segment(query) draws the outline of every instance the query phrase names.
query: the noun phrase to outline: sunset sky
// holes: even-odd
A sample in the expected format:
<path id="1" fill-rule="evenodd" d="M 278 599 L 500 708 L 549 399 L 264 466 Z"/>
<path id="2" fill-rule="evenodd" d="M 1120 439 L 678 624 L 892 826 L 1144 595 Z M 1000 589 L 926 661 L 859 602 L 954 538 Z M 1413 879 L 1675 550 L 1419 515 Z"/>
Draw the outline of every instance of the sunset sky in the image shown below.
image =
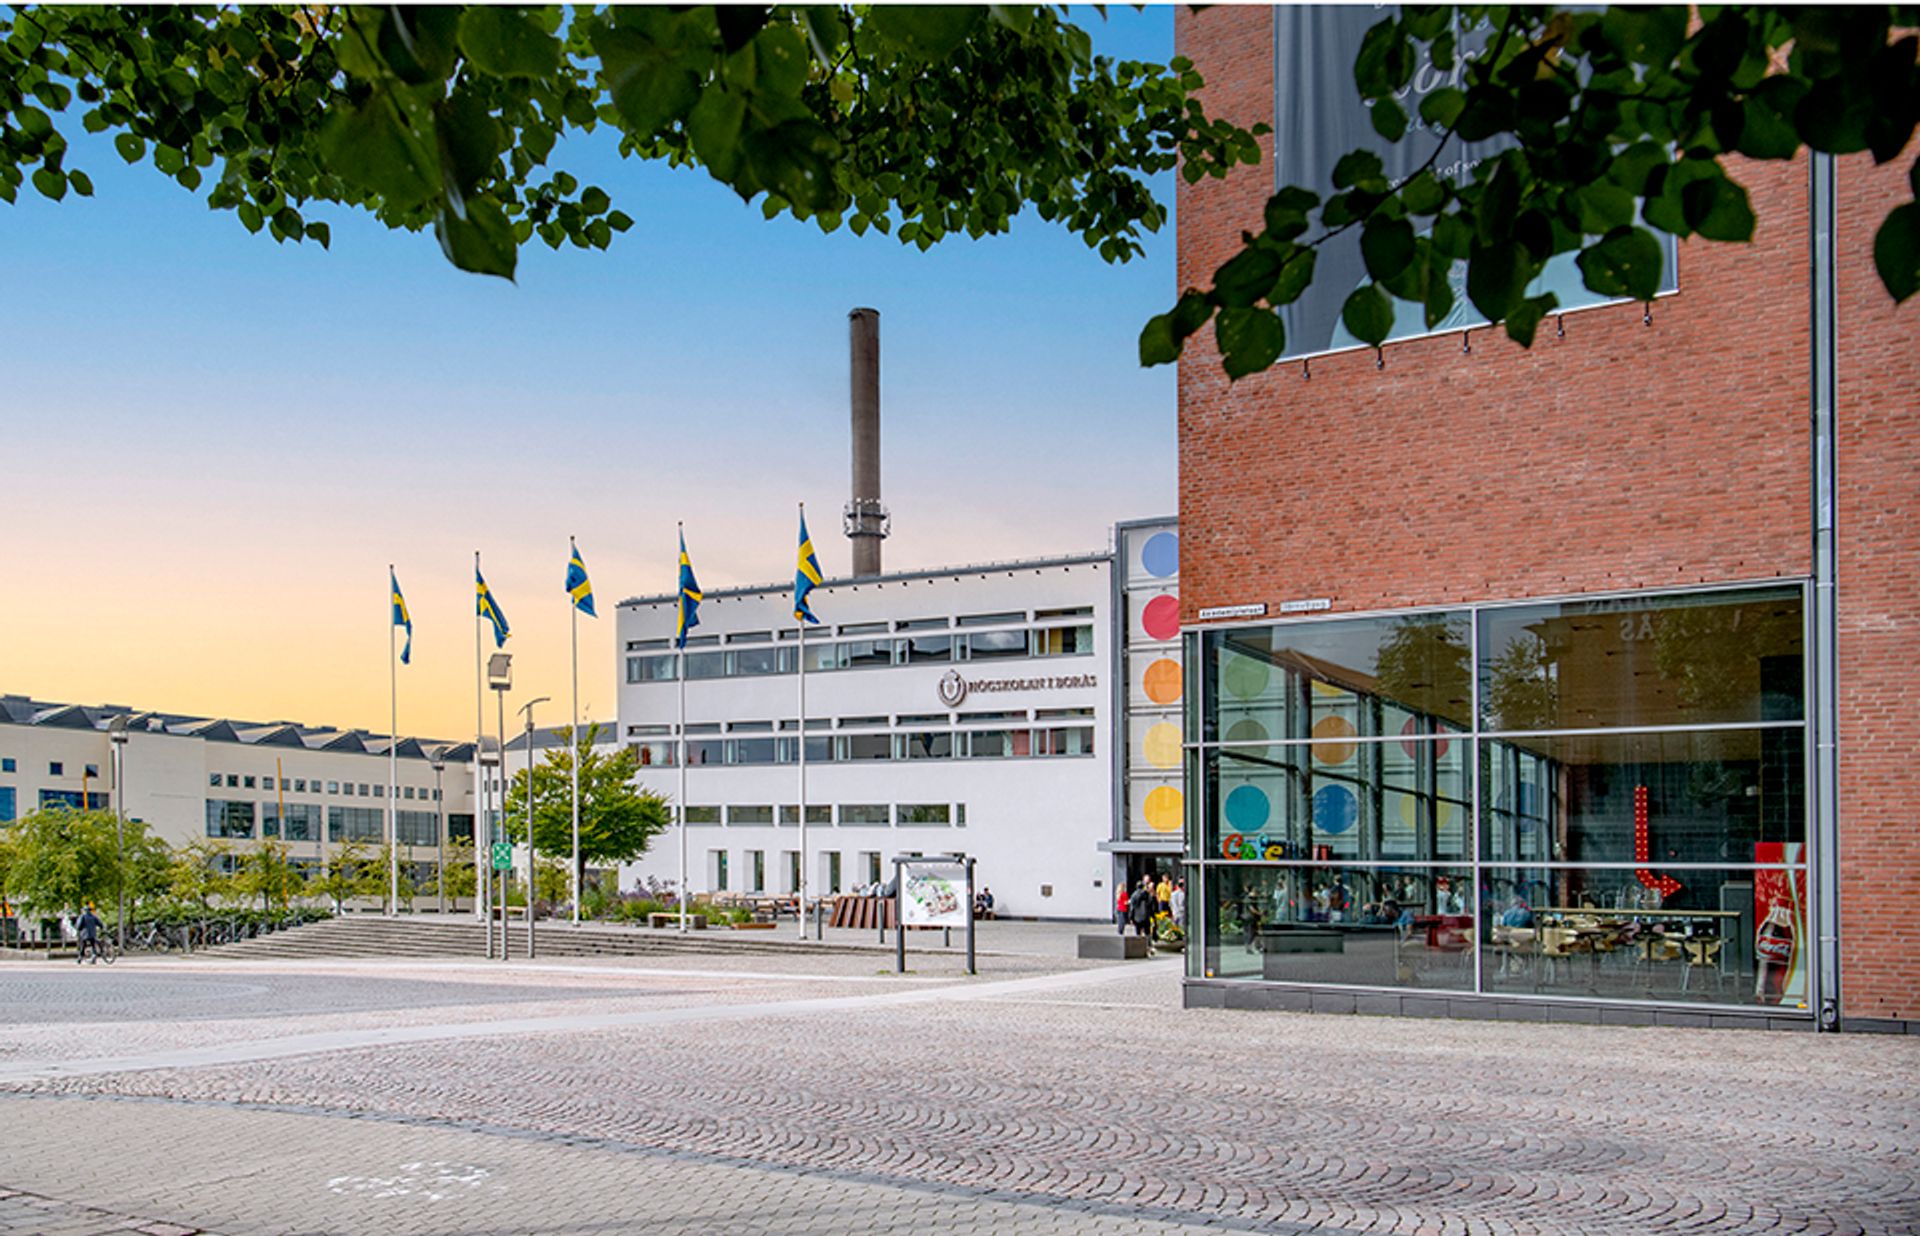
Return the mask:
<path id="1" fill-rule="evenodd" d="M 874 233 L 862 239 L 762 215 L 703 174 L 620 160 L 600 138 L 560 148 L 552 161 L 607 189 L 637 225 L 604 253 L 523 249 L 517 286 L 454 271 L 429 235 L 391 234 L 363 214 L 314 211 L 333 223 L 333 249 L 277 244 L 78 131 L 68 163 L 94 177 L 96 197 L 52 203 L 30 192 L 0 214 L 0 336 L 7 350 L 0 392 L 10 490 L 0 561 L 13 593 L 0 615 L 0 690 L 53 700 L 386 730 L 388 717 L 387 564 L 393 563 L 415 619 L 414 662 L 400 672 L 400 732 L 454 738 L 473 731 L 473 550 L 513 624 L 517 691 L 551 695 L 562 720 L 567 692 L 566 538 L 578 537 L 602 616 L 581 622 L 582 714 L 608 718 L 615 704 L 614 603 L 673 587 L 675 520 L 709 589 L 791 577 L 797 501 L 805 501 L 826 574 L 849 569 L 838 513 L 848 493 L 847 310 L 864 304 L 881 310 L 884 495 L 893 512 L 889 570 L 1099 549 L 1113 520 L 1169 514 L 1175 501 L 1174 370 L 1138 368 L 1137 330 L 1174 298 L 1172 226 L 1149 240 L 1149 257 L 1111 268 L 1071 235 L 1026 217 L 1009 237 L 949 241 L 924 254 Z M 1165 61 L 1172 53 L 1172 9 L 1076 11 L 1104 53 Z"/>

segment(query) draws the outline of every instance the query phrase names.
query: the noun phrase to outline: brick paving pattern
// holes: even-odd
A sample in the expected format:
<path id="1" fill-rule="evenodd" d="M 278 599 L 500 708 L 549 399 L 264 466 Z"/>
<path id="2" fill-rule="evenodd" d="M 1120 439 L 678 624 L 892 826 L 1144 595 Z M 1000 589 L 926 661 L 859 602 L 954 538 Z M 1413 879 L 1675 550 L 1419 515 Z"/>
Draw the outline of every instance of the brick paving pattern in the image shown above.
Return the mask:
<path id="1" fill-rule="evenodd" d="M 246 1019 L 10 1027 L 4 1068 L 33 1069 L 53 1034 L 86 1040 L 84 1076 L 19 1076 L 0 1090 L 0 1117 L 12 1133 L 0 1185 L 227 1233 L 358 1230 L 600 1232 L 644 1225 L 674 1231 L 1111 1231 L 1580 1232 L 1920 1232 L 1920 1042 L 1880 1037 L 1431 1021 L 1179 1009 L 1177 967 L 1159 962 L 1049 972 L 1043 958 L 977 979 L 820 973 L 820 958 L 758 959 L 751 979 L 684 967 L 368 970 L 391 988 L 355 1011 L 314 1014 L 308 985 L 351 981 L 351 967 L 247 974 L 260 987 Z M 414 982 L 432 1002 L 466 982 L 477 998 L 504 983 L 523 996 L 501 1004 L 409 1006 L 392 998 Z M 264 1036 L 322 1034 L 313 1052 L 249 1060 Z M 129 1067 L 170 1050 L 196 1050 L 196 1067 Z M 102 1151 L 77 1169 L 64 1149 L 78 1131 Z M 121 965 L 113 979 L 172 979 L 165 965 Z M 370 1043 L 368 1033 L 405 1024 L 418 1039 Z"/>

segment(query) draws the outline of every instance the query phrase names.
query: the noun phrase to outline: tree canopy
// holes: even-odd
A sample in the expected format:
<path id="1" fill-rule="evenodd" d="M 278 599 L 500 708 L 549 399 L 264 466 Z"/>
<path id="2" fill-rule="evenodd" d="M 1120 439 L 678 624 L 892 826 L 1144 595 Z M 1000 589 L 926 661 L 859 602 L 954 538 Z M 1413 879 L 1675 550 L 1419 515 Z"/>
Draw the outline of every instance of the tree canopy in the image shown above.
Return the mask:
<path id="1" fill-rule="evenodd" d="M 103 916 L 111 918 L 123 887 L 130 900 L 138 900 L 163 882 L 168 856 L 165 846 L 152 836 L 143 821 L 127 820 L 122 848 L 119 819 L 110 811 L 72 809 L 63 806 L 38 809 L 0 831 L 0 874 L 6 898 L 23 903 L 37 913 L 50 914 L 92 903 Z"/>
<path id="2" fill-rule="evenodd" d="M 534 841 L 537 854 L 555 858 L 570 856 L 572 848 L 572 767 L 577 758 L 580 770 L 580 851 L 582 865 L 630 861 L 642 855 L 654 837 L 668 827 L 671 817 L 666 801 L 658 795 L 637 788 L 638 756 L 627 746 L 608 754 L 593 750 L 600 728 L 596 724 L 577 734 L 562 729 L 567 744 L 554 747 L 532 768 Z M 505 805 L 507 834 L 517 844 L 526 838 L 527 771 L 523 769 L 512 777 Z"/>
<path id="3" fill-rule="evenodd" d="M 1259 159 L 1257 134 L 1206 115 L 1193 65 L 1176 56 L 1165 66 L 1095 57 L 1090 36 L 1050 6 L 869 6 L 513 7 L 16 7 L 0 11 L 0 198 L 12 202 L 27 184 L 48 198 L 92 194 L 92 179 L 68 161 L 71 118 L 220 208 L 280 241 L 331 241 L 315 202 L 365 209 L 389 227 L 433 231 L 450 262 L 467 271 L 511 277 L 523 243 L 603 248 L 634 223 L 609 192 L 549 163 L 564 135 L 611 127 L 625 156 L 699 168 L 774 215 L 891 234 L 923 249 L 949 236 L 1002 233 L 1024 209 L 1073 231 L 1110 263 L 1130 260 L 1169 215 L 1148 182 L 1177 164 L 1189 183 Z M 1283 311 L 1315 280 L 1315 256 L 1330 238 L 1358 230 L 1367 275 L 1340 313 L 1353 338 L 1377 345 L 1393 330 L 1395 300 L 1413 305 L 1430 328 L 1455 309 L 1458 272 L 1473 309 L 1525 346 L 1558 298 L 1531 288 L 1550 259 L 1574 254 L 1586 289 L 1606 297 L 1650 298 L 1661 285 L 1661 234 L 1739 243 L 1752 238 L 1754 211 L 1728 160 L 1868 152 L 1881 164 L 1904 156 L 1920 113 L 1920 8 L 1910 6 L 1675 6 L 1590 10 L 1411 5 L 1388 11 L 1360 46 L 1352 76 L 1380 137 L 1395 142 L 1510 141 L 1463 179 L 1427 163 L 1391 179 L 1376 151 L 1352 150 L 1331 167 L 1332 194 L 1280 186 L 1240 251 L 1141 332 L 1142 363 L 1170 363 L 1209 322 L 1230 377 L 1269 368 L 1287 348 Z M 1920 203 L 1904 201 L 1879 224 L 1872 252 L 1881 280 L 1897 302 L 1920 290 Z M 1424 92 L 1413 116 L 1399 101 L 1418 72 L 1458 73 L 1459 84 Z"/>

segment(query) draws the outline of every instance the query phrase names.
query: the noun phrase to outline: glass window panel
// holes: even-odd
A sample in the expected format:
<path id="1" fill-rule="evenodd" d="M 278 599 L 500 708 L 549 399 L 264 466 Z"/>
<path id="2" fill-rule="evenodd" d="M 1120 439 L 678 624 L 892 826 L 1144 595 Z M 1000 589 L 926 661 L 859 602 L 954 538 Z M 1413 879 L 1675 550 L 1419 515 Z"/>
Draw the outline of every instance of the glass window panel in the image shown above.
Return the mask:
<path id="1" fill-rule="evenodd" d="M 887 804 L 842 804 L 839 809 L 839 823 L 844 826 L 884 826 L 890 823 L 891 813 Z"/>
<path id="2" fill-rule="evenodd" d="M 206 825 L 207 835 L 214 838 L 249 839 L 254 836 L 255 816 L 255 805 L 252 801 L 218 800 L 211 799 L 206 801 Z"/>
<path id="3" fill-rule="evenodd" d="M 1355 859 L 1365 861 L 1467 859 L 1467 826 L 1471 805 L 1466 739 L 1418 738 L 1379 743 L 1270 744 L 1263 747 L 1215 748 L 1204 753 L 1201 772 L 1208 817 L 1202 843 L 1209 857 L 1246 861 Z"/>
<path id="4" fill-rule="evenodd" d="M 788 660 L 789 650 L 772 646 L 758 648 L 736 649 L 731 654 L 733 664 L 732 673 L 738 676 L 756 676 L 777 674 L 790 669 L 792 663 Z"/>
<path id="5" fill-rule="evenodd" d="M 723 740 L 715 739 L 693 739 L 686 743 L 688 765 L 695 766 L 708 764 L 721 765 L 725 758 L 725 744 Z"/>
<path id="6" fill-rule="evenodd" d="M 901 735 L 904 759 L 944 759 L 953 756 L 953 736 L 952 732 L 916 731 Z"/>
<path id="7" fill-rule="evenodd" d="M 633 656 L 627 658 L 627 682 L 632 683 L 669 680 L 674 678 L 677 657 L 671 655 Z"/>
<path id="8" fill-rule="evenodd" d="M 972 731 L 967 737 L 966 755 L 973 758 L 1001 758 L 1024 757 L 1032 754 L 1031 743 L 1031 731 L 1024 729 L 1003 730 L 997 729 Z"/>
<path id="9" fill-rule="evenodd" d="M 806 809 L 806 817 L 809 825 L 832 825 L 832 807 L 825 805 L 809 804 Z M 797 826 L 799 819 L 799 809 L 797 804 L 784 804 L 780 810 L 780 823 L 784 826 Z"/>
<path id="10" fill-rule="evenodd" d="M 711 825 L 719 825 L 721 821 L 721 809 L 718 805 L 712 806 L 690 805 L 685 810 L 686 823 L 690 826 Z"/>
<path id="11" fill-rule="evenodd" d="M 1014 624 L 1024 622 L 1026 618 L 1025 612 L 1003 612 L 983 614 L 963 615 L 957 619 L 957 625 L 962 627 L 973 626 Z"/>
<path id="12" fill-rule="evenodd" d="M 762 738 L 736 739 L 730 742 L 731 754 L 728 762 L 738 765 L 770 764 L 774 762 L 774 751 L 775 741 L 771 736 Z"/>
<path id="13" fill-rule="evenodd" d="M 899 804 L 898 809 L 898 823 L 903 826 L 943 826 L 951 823 L 951 806 L 947 804 Z"/>
<path id="14" fill-rule="evenodd" d="M 709 679 L 723 677 L 725 670 L 726 653 L 718 651 L 690 652 L 685 654 L 687 676 L 689 680 Z"/>
<path id="15" fill-rule="evenodd" d="M 773 808 L 769 805 L 755 805 L 753 806 L 732 806 L 727 809 L 727 821 L 729 825 L 771 825 L 773 821 Z"/>
<path id="16" fill-rule="evenodd" d="M 1036 731 L 1038 754 L 1045 755 L 1078 756 L 1093 754 L 1093 727 L 1071 727 L 1058 729 Z"/>
<path id="17" fill-rule="evenodd" d="M 839 741 L 842 760 L 883 760 L 892 758 L 892 736 L 885 734 L 855 734 L 840 736 Z"/>
<path id="18" fill-rule="evenodd" d="M 1028 635 L 1025 630 L 1010 631 L 974 632 L 967 636 L 968 655 L 971 660 L 1003 659 L 1024 657 L 1028 655 Z"/>
<path id="19" fill-rule="evenodd" d="M 676 744 L 668 738 L 629 743 L 641 767 L 666 766 L 673 766 L 676 748 Z"/>
<path id="20" fill-rule="evenodd" d="M 912 664 L 950 662 L 953 658 L 954 641 L 952 636 L 942 635 L 916 635 L 907 637 L 901 641 L 905 649 L 905 662 Z"/>
<path id="21" fill-rule="evenodd" d="M 1805 867 L 1764 870 L 1695 870 L 1672 873 L 1678 887 L 1650 888 L 1630 869 L 1490 867 L 1483 869 L 1479 936 L 1486 990 L 1491 992 L 1806 1008 L 1810 945 Z M 1778 847 L 1779 856 L 1796 862 L 1804 855 L 1800 846 Z"/>
<path id="22" fill-rule="evenodd" d="M 1474 939 L 1470 873 L 1462 868 L 1359 868 L 1291 866 L 1217 867 L 1207 870 L 1207 921 L 1202 922 L 1203 976 L 1303 983 L 1472 990 L 1474 980 Z"/>
<path id="23" fill-rule="evenodd" d="M 1073 626 L 1038 630 L 1033 633 L 1033 655 L 1041 657 L 1091 655 L 1093 651 L 1093 628 L 1089 625 Z"/>
<path id="24" fill-rule="evenodd" d="M 1804 719 L 1802 595 L 1797 587 L 1628 599 L 1624 598 L 1483 610 L 1480 615 L 1481 699 L 1485 727 L 1504 731 L 1727 723 Z"/>
<path id="25" fill-rule="evenodd" d="M 830 735 L 807 736 L 805 756 L 808 763 L 819 763 L 830 762 L 833 758 L 833 743 Z M 783 737 L 777 740 L 777 762 L 785 764 L 796 763 L 798 758 L 797 741 L 795 737 Z"/>
<path id="26" fill-rule="evenodd" d="M 863 640 L 838 644 L 840 667 L 849 669 L 872 668 L 892 665 L 894 661 L 894 640 Z"/>
<path id="27" fill-rule="evenodd" d="M 1767 847 L 1803 841 L 1806 810 L 1804 734 L 1795 728 L 1482 740 L 1483 858 L 1494 861 L 1625 862 L 1736 864 L 1763 862 Z"/>

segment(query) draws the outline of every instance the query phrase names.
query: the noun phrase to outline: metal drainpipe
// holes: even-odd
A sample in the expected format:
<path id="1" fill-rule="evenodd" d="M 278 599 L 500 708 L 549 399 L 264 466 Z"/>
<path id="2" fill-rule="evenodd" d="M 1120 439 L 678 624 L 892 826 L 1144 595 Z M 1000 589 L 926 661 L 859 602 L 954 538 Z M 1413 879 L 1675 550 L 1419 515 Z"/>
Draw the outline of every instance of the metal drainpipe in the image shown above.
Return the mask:
<path id="1" fill-rule="evenodd" d="M 1811 258 L 1810 336 L 1814 590 L 1812 639 L 1813 731 L 1812 855 L 1816 944 L 1813 978 L 1819 1029 L 1839 1030 L 1840 971 L 1838 947 L 1839 898 L 1838 677 L 1836 505 L 1837 493 L 1837 446 L 1835 439 L 1837 392 L 1837 323 L 1835 251 L 1835 169 L 1833 156 L 1814 152 L 1810 160 Z"/>

